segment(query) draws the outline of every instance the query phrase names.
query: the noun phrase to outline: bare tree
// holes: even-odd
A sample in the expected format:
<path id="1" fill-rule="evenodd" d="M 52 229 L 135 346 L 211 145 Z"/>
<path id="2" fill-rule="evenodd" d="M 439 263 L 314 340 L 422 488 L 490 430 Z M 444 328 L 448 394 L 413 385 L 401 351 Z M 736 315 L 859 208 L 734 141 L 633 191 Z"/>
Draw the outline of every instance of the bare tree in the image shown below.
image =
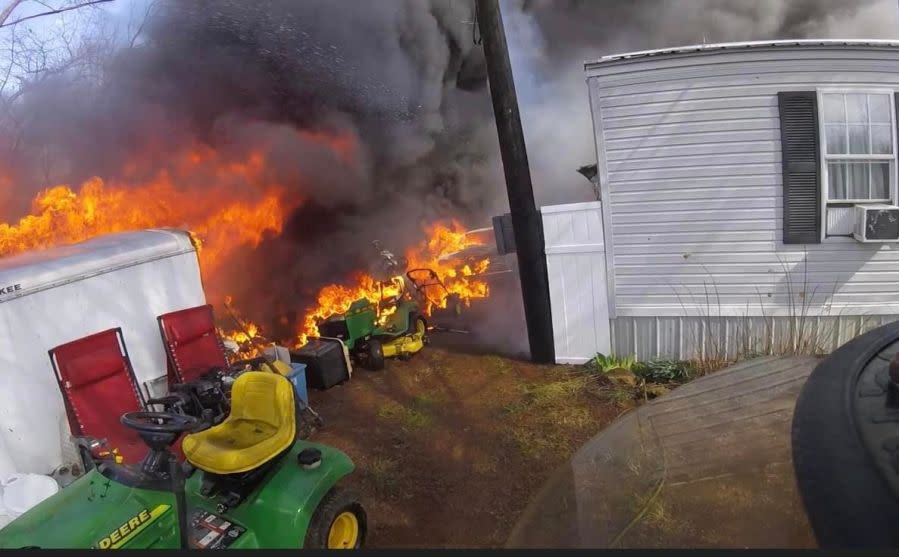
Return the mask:
<path id="1" fill-rule="evenodd" d="M 10 0 L 10 3 L 0 13 L 0 28 L 9 26 L 13 26 L 19 23 L 37 18 L 61 13 L 74 10 L 93 5 L 111 2 L 115 0 L 88 0 L 54 8 L 42 2 L 38 2 L 50 9 L 47 11 L 38 13 L 7 21 L 15 8 L 27 0 Z"/>
<path id="2" fill-rule="evenodd" d="M 4 24 L 11 14 L 19 5 L 26 0 L 11 0 L 0 12 L 0 25 Z"/>
<path id="3" fill-rule="evenodd" d="M 109 53 L 114 45 L 114 35 L 104 28 L 99 19 L 92 20 L 88 18 L 75 23 L 65 20 L 51 33 L 37 33 L 27 26 L 21 30 L 17 29 L 18 24 L 44 16 L 60 14 L 114 0 L 68 0 L 52 5 L 43 0 L 31 0 L 48 10 L 15 19 L 9 19 L 14 10 L 30 0 L 10 0 L 0 13 L 0 28 L 7 27 L 6 33 L 0 35 L 0 52 L 8 53 L 5 67 L 0 57 L 0 99 L 13 88 L 18 89 L 26 82 L 33 82 L 66 72 L 80 65 L 82 70 L 89 70 L 98 65 L 98 59 Z M 82 28 L 89 28 L 91 33 L 84 33 Z"/>
<path id="4" fill-rule="evenodd" d="M 100 10 L 80 9 L 111 1 L 61 0 L 13 0 L 0 10 L 0 175 L 4 170 L 4 160 L 9 173 L 13 161 L 20 161 L 24 156 L 32 160 L 32 168 L 41 168 L 47 180 L 53 173 L 48 161 L 54 160 L 46 145 L 28 147 L 25 140 L 26 118 L 16 106 L 29 89 L 53 78 L 65 76 L 66 81 L 86 81 L 90 85 L 99 85 L 104 79 L 105 62 L 116 48 L 115 30 L 110 27 L 105 12 Z M 15 19 L 14 10 L 29 1 L 42 5 L 47 10 Z M 33 28 L 28 21 L 58 13 L 59 23 L 49 28 Z"/>
<path id="5" fill-rule="evenodd" d="M 140 36 L 151 17 L 157 10 L 159 6 L 158 0 L 154 0 L 146 5 L 147 6 L 139 20 L 135 20 L 134 5 L 131 6 L 131 14 L 129 18 L 127 33 L 130 38 L 128 47 L 133 48 L 137 40 Z"/>

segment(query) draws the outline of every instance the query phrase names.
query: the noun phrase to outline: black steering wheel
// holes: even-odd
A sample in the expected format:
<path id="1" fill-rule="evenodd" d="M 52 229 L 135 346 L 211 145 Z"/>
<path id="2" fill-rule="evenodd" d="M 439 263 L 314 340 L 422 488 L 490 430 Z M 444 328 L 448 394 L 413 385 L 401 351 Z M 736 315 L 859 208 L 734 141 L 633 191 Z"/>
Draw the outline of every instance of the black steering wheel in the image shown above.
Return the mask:
<path id="1" fill-rule="evenodd" d="M 196 417 L 166 412 L 137 411 L 139 412 L 130 412 L 121 416 L 120 420 L 122 424 L 141 433 L 160 433 L 177 434 L 191 430 L 200 422 Z"/>

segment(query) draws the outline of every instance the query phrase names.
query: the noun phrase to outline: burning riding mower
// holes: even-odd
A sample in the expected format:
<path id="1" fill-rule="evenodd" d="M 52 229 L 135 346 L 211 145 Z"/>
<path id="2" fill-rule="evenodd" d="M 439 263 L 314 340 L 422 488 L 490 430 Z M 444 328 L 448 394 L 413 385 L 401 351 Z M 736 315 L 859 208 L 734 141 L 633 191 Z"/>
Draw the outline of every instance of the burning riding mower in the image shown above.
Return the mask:
<path id="1" fill-rule="evenodd" d="M 358 499 L 335 484 L 355 468 L 349 458 L 339 450 L 300 439 L 304 392 L 280 370 L 286 363 L 271 359 L 230 364 L 221 354 L 221 342 L 211 325 L 211 307 L 203 306 L 159 317 L 160 329 L 169 358 L 169 395 L 145 398 L 137 384 L 120 329 L 102 332 L 54 348 L 49 352 L 62 392 L 73 435 L 90 440 L 83 447 L 97 447 L 91 436 L 106 436 L 106 455 L 83 452 L 87 472 L 55 495 L 49 497 L 0 530 L 0 548 L 297 548 L 358 548 L 365 542 L 366 514 Z M 208 366 L 212 360 L 223 361 L 223 366 Z M 174 446 L 183 433 L 181 447 Z"/>
<path id="2" fill-rule="evenodd" d="M 376 302 L 363 298 L 352 303 L 347 312 L 341 315 L 332 316 L 318 326 L 322 337 L 338 338 L 342 341 L 355 361 L 368 369 L 375 370 L 383 369 L 385 358 L 392 357 L 408 358 L 421 350 L 426 342 L 427 325 L 420 304 L 405 287 L 402 277 L 397 276 L 381 287 L 382 297 Z M 384 297 L 385 287 L 393 292 Z"/>
<path id="3" fill-rule="evenodd" d="M 424 314 L 427 308 L 441 305 L 429 293 L 432 288 L 441 288 L 445 299 L 450 294 L 437 274 L 431 269 L 412 269 L 402 275 L 407 262 L 398 259 L 388 250 L 380 250 L 382 264 L 372 272 L 378 282 L 379 300 L 360 299 L 353 302 L 345 313 L 331 316 L 318 325 L 322 338 L 340 339 L 355 362 L 371 370 L 383 370 L 385 358 L 397 357 L 403 359 L 409 358 L 420 351 L 428 341 L 428 324 Z"/>

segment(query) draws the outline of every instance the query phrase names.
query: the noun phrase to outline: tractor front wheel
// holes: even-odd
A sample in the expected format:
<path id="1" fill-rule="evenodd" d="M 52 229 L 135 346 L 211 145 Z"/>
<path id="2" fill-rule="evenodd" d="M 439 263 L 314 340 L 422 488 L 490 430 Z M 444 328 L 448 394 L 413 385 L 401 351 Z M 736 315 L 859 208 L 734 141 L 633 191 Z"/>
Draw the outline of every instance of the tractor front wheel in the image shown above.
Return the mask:
<path id="1" fill-rule="evenodd" d="M 372 338 L 367 342 L 367 366 L 370 370 L 377 371 L 382 370 L 385 365 L 385 361 L 382 343 L 378 339 Z"/>
<path id="2" fill-rule="evenodd" d="M 363 546 L 367 529 L 367 517 L 364 509 L 356 496 L 351 492 L 334 486 L 324 497 L 314 512 L 307 531 L 304 547 L 312 549 L 358 549 Z"/>

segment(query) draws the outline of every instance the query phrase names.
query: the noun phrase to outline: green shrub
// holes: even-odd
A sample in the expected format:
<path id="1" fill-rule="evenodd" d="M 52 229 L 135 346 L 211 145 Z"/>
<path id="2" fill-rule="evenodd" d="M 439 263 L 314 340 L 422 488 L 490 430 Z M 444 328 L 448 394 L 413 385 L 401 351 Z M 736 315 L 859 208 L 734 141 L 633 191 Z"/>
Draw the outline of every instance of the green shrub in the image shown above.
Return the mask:
<path id="1" fill-rule="evenodd" d="M 657 359 L 646 362 L 640 362 L 633 367 L 633 373 L 647 382 L 662 383 L 674 383 L 688 381 L 693 375 L 693 370 L 690 362 L 666 359 Z"/>
<path id="2" fill-rule="evenodd" d="M 624 369 L 629 371 L 634 368 L 636 361 L 633 356 L 629 356 L 621 358 L 610 355 L 605 355 L 598 352 L 592 361 L 592 371 L 600 373 L 607 373 L 612 370 L 617 369 Z"/>

